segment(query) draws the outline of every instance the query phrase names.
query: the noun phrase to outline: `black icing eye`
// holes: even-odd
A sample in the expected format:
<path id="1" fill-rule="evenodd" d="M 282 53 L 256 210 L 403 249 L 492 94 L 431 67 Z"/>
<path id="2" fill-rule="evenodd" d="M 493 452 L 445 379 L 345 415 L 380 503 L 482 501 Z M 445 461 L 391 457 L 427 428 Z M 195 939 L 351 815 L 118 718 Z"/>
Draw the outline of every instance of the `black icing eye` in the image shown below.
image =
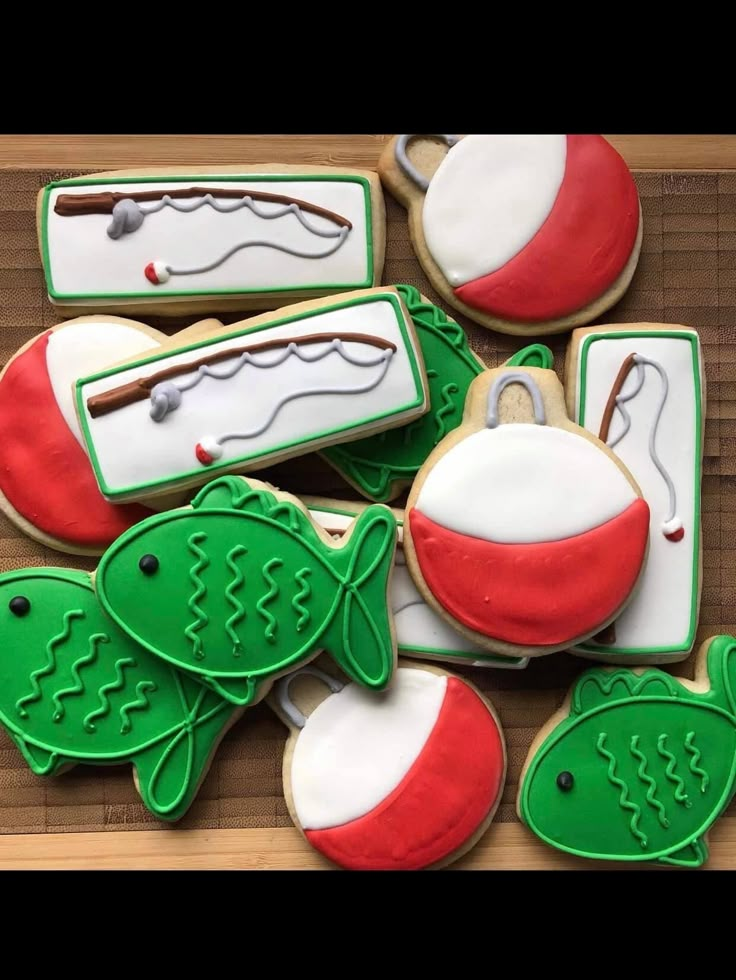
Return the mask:
<path id="1" fill-rule="evenodd" d="M 139 561 L 139 568 L 144 575 L 150 576 L 156 573 L 159 567 L 159 562 L 156 556 L 149 554 L 145 554 Z"/>
<path id="2" fill-rule="evenodd" d="M 570 791 L 573 787 L 574 783 L 574 778 L 572 773 L 568 771 L 563 771 L 558 774 L 556 781 L 558 787 L 561 791 L 566 792 Z"/>
<path id="3" fill-rule="evenodd" d="M 9 603 L 9 608 L 12 614 L 19 617 L 23 617 L 30 611 L 31 605 L 27 597 L 23 596 L 14 596 Z"/>

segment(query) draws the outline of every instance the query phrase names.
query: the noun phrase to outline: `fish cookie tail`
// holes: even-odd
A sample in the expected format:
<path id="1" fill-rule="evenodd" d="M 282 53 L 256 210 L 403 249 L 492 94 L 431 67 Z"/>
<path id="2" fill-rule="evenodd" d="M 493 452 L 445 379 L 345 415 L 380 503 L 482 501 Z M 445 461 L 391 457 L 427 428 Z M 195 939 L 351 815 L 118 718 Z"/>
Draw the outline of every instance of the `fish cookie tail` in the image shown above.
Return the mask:
<path id="1" fill-rule="evenodd" d="M 732 714 L 736 715 L 736 638 L 729 635 L 719 635 L 708 641 L 706 657 L 707 671 L 711 690 L 725 700 L 726 705 Z"/>
<path id="2" fill-rule="evenodd" d="M 340 606 L 324 638 L 324 647 L 338 665 L 353 681 L 372 689 L 383 689 L 391 679 L 396 659 L 396 646 L 389 607 L 388 592 L 396 547 L 397 535 L 395 517 L 387 507 L 375 505 L 367 508 L 355 521 L 343 546 L 334 553 L 334 565 L 343 578 L 343 594 Z"/>
<path id="3" fill-rule="evenodd" d="M 206 774 L 219 742 L 241 710 L 203 688 L 193 718 L 191 717 L 168 738 L 152 745 L 133 756 L 137 789 L 146 808 L 160 820 L 178 821 L 189 809 Z"/>

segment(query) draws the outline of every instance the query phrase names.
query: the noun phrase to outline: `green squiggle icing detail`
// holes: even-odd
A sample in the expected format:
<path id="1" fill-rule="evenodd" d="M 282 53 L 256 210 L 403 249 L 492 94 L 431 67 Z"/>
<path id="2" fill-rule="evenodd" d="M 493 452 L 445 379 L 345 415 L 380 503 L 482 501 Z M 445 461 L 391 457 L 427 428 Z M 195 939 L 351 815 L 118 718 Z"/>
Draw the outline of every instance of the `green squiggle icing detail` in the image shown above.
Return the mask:
<path id="1" fill-rule="evenodd" d="M 311 621 L 311 614 L 309 610 L 303 603 L 311 597 L 312 591 L 311 587 L 306 577 L 311 574 L 311 570 L 305 567 L 295 573 L 295 580 L 300 587 L 299 591 L 294 597 L 292 601 L 292 606 L 299 617 L 297 621 L 296 628 L 297 632 L 301 632 L 304 627 Z"/>
<path id="2" fill-rule="evenodd" d="M 24 706 L 37 701 L 41 698 L 40 679 L 53 673 L 56 668 L 56 649 L 68 640 L 71 634 L 71 624 L 74 619 L 83 618 L 84 614 L 82 609 L 70 610 L 64 614 L 62 631 L 50 639 L 46 647 L 47 661 L 44 666 L 31 673 L 30 680 L 32 689 L 31 693 L 20 698 L 16 703 L 16 708 L 21 718 L 27 718 L 28 714 Z"/>
<path id="3" fill-rule="evenodd" d="M 275 643 L 278 626 L 276 619 L 266 607 L 271 602 L 279 596 L 280 588 L 271 574 L 271 570 L 283 565 L 282 559 L 272 558 L 264 565 L 262 572 L 264 579 L 269 587 L 267 593 L 259 599 L 256 605 L 257 612 L 267 621 L 264 633 L 266 640 L 271 643 Z"/>
<path id="4" fill-rule="evenodd" d="M 685 741 L 685 749 L 691 756 L 689 767 L 690 771 L 701 779 L 701 793 L 705 792 L 709 784 L 710 779 L 708 774 L 703 768 L 698 765 L 701 757 L 701 752 L 693 743 L 696 734 L 692 731 L 687 733 Z"/>
<path id="5" fill-rule="evenodd" d="M 244 574 L 235 561 L 238 557 L 247 553 L 247 548 L 242 545 L 236 545 L 227 553 L 226 562 L 232 573 L 232 577 L 225 590 L 225 597 L 234 610 L 233 614 L 228 618 L 225 624 L 225 629 L 233 644 L 233 657 L 239 657 L 242 652 L 242 644 L 235 628 L 246 617 L 246 610 L 236 593 L 242 586 L 244 582 Z"/>
<path id="6" fill-rule="evenodd" d="M 656 797 L 657 786 L 656 781 L 646 770 L 647 762 L 646 755 L 638 748 L 639 739 L 639 735 L 633 735 L 630 744 L 630 752 L 640 763 L 637 773 L 638 778 L 648 786 L 646 794 L 646 800 L 649 805 L 656 809 L 659 822 L 664 828 L 668 828 L 670 824 L 666 816 L 666 811 L 664 806 L 660 800 Z"/>
<path id="7" fill-rule="evenodd" d="M 616 773 L 616 760 L 614 755 L 605 748 L 607 733 L 603 732 L 599 734 L 596 746 L 598 753 L 608 761 L 607 777 L 611 784 L 620 790 L 619 799 L 620 808 L 630 811 L 632 815 L 629 824 L 631 832 L 640 843 L 642 849 L 646 849 L 648 842 L 648 838 L 639 828 L 641 813 L 640 807 L 629 799 L 629 790 L 627 784 Z"/>
<path id="8" fill-rule="evenodd" d="M 136 666 L 136 662 L 132 657 L 118 659 L 115 664 L 115 679 L 101 687 L 99 692 L 100 702 L 100 707 L 87 714 L 83 720 L 83 726 L 89 732 L 95 732 L 94 720 L 106 716 L 110 710 L 110 702 L 108 694 L 123 688 L 125 684 L 124 671 L 126 667 Z"/>
<path id="9" fill-rule="evenodd" d="M 157 690 L 156 684 L 152 681 L 144 680 L 138 683 L 135 689 L 136 699 L 123 705 L 120 709 L 121 727 L 120 731 L 122 735 L 130 732 L 132 726 L 129 716 L 131 712 L 148 708 L 150 703 L 146 693 L 148 691 L 153 692 Z"/>
<path id="10" fill-rule="evenodd" d="M 192 643 L 194 658 L 202 660 L 204 656 L 202 640 L 197 632 L 209 623 L 209 618 L 205 612 L 198 603 L 206 594 L 206 588 L 200 577 L 201 572 L 210 564 L 210 560 L 204 551 L 199 547 L 199 543 L 205 541 L 207 537 L 206 532 L 195 532 L 187 539 L 187 547 L 198 559 L 189 571 L 189 577 L 195 587 L 194 591 L 188 602 L 188 607 L 196 619 L 185 628 L 185 634 Z"/>
<path id="11" fill-rule="evenodd" d="M 680 803 L 684 803 L 686 807 L 690 807 L 691 804 L 688 798 L 683 779 L 675 772 L 677 761 L 675 756 L 668 750 L 664 744 L 668 736 L 662 733 L 657 740 L 657 750 L 661 757 L 668 760 L 665 772 L 666 777 L 675 785 L 674 796 L 675 800 Z"/>
<path id="12" fill-rule="evenodd" d="M 459 389 L 457 384 L 451 382 L 446 384 L 442 387 L 441 392 L 443 403 L 435 414 L 435 421 L 437 428 L 436 441 L 438 442 L 445 437 L 446 431 L 445 417 L 453 412 L 455 408 L 455 404 L 450 396 L 458 393 Z"/>
<path id="13" fill-rule="evenodd" d="M 110 637 L 104 633 L 95 633 L 89 637 L 88 653 L 84 654 L 72 665 L 71 672 L 75 682 L 73 686 L 61 690 L 53 695 L 53 702 L 56 709 L 53 716 L 53 722 L 59 722 L 65 715 L 65 709 L 61 702 L 64 698 L 84 693 L 84 684 L 79 675 L 81 668 L 92 663 L 97 657 L 99 643 L 110 643 Z"/>

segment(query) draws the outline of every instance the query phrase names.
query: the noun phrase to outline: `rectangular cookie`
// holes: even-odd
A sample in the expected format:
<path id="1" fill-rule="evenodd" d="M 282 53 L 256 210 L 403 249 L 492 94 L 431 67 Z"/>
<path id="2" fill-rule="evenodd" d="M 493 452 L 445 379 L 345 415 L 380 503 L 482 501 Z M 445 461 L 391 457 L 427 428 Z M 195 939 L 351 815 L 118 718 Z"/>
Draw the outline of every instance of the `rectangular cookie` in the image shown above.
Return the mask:
<path id="1" fill-rule="evenodd" d="M 351 289 L 370 287 L 381 282 L 385 242 L 385 208 L 378 175 L 367 171 L 308 166 L 268 165 L 264 166 L 116 171 L 51 183 L 39 193 L 37 212 L 38 235 L 49 300 L 67 313 L 111 312 L 173 314 L 211 310 L 227 311 L 270 308 Z"/>
<path id="2" fill-rule="evenodd" d="M 103 496 L 115 502 L 142 498 L 204 483 L 223 473 L 244 471 L 403 424 L 424 414 L 428 407 L 426 378 L 420 349 L 408 311 L 394 287 L 382 287 L 304 303 L 209 331 L 181 345 L 175 337 L 152 354 L 125 361 L 76 382 L 76 406 L 87 451 Z"/>
<path id="3" fill-rule="evenodd" d="M 566 360 L 566 398 L 571 418 L 604 440 L 622 460 L 640 486 L 651 512 L 650 539 L 647 563 L 633 599 L 610 629 L 576 648 L 577 652 L 611 661 L 664 662 L 684 659 L 694 646 L 701 590 L 701 551 L 700 504 L 705 406 L 705 383 L 699 339 L 696 330 L 678 325 L 640 323 L 590 327 L 573 331 Z"/>
<path id="4" fill-rule="evenodd" d="M 425 603 L 410 577 L 403 555 L 403 510 L 392 509 L 397 519 L 398 543 L 389 591 L 399 653 L 423 658 L 461 663 L 479 667 L 491 667 L 499 669 L 522 669 L 528 666 L 529 657 L 504 657 L 491 654 L 469 641 L 450 627 Z M 356 516 L 369 505 L 359 502 L 334 500 L 316 497 L 305 497 L 304 499 L 314 520 L 331 533 L 339 536 L 348 528 Z"/>

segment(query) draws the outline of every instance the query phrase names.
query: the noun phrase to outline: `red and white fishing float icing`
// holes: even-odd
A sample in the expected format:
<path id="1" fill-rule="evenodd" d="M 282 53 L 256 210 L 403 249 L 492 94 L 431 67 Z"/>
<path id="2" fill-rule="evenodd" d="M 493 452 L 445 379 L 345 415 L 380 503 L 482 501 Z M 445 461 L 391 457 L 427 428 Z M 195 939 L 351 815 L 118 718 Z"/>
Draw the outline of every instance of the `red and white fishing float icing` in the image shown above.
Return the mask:
<path id="1" fill-rule="evenodd" d="M 613 460 L 590 440 L 569 430 L 547 425 L 541 392 L 529 375 L 511 371 L 500 373 L 489 390 L 486 428 L 473 432 L 446 452 L 429 470 L 409 514 L 411 544 L 424 582 L 438 603 L 459 623 L 484 636 L 525 647 L 561 646 L 604 625 L 626 601 L 637 581 L 646 555 L 650 509 Z M 498 423 L 497 399 L 508 384 L 524 384 L 533 399 L 536 423 Z"/>
<path id="2" fill-rule="evenodd" d="M 383 693 L 368 692 L 353 683 L 344 685 L 310 667 L 305 671 L 321 677 L 333 691 L 306 719 L 288 699 L 288 685 L 300 672 L 282 680 L 275 690 L 280 710 L 298 732 L 288 775 L 293 813 L 310 844 L 334 863 L 352 870 L 416 870 L 446 861 L 482 828 L 494 811 L 503 788 L 506 764 L 503 736 L 492 712 L 475 690 L 456 676 L 418 668 L 400 667 L 395 673 L 391 687 Z"/>
<path id="3" fill-rule="evenodd" d="M 73 402 L 72 384 L 80 374 L 91 373 L 115 361 L 146 352 L 160 345 L 157 339 L 130 323 L 84 317 L 40 334 L 25 350 L 13 357 L 0 377 L 0 435 L 4 449 L 0 470 L 0 490 L 11 508 L 28 523 L 50 538 L 82 550 L 102 550 L 125 530 L 151 513 L 137 505 L 114 506 L 102 497 L 87 454 L 82 447 L 82 436 Z"/>
<path id="4" fill-rule="evenodd" d="M 144 269 L 144 274 L 147 280 L 154 285 L 159 285 L 168 282 L 170 278 L 170 273 L 166 263 L 161 261 L 148 262 Z"/>
<path id="5" fill-rule="evenodd" d="M 451 149 L 429 182 L 421 175 L 406 157 L 408 136 L 399 137 L 395 145 L 396 163 L 425 192 L 421 220 L 426 247 L 459 301 L 472 309 L 501 320 L 535 323 L 554 321 L 583 310 L 615 286 L 637 246 L 640 220 L 639 193 L 623 157 L 600 135 L 513 135 L 442 136 Z"/>

